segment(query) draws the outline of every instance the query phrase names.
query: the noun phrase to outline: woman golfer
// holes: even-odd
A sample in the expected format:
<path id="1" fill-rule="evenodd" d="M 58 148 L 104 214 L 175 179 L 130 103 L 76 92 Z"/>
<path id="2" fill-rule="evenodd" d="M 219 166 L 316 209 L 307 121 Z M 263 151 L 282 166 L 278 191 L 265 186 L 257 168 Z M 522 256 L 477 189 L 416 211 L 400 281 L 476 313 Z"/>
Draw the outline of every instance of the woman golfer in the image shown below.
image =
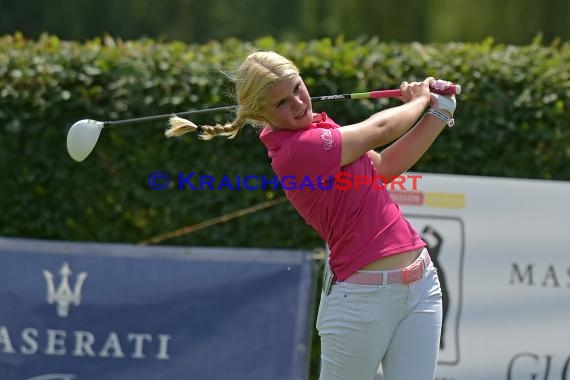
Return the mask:
<path id="1" fill-rule="evenodd" d="M 313 186 L 284 189 L 286 196 L 302 217 L 314 228 L 330 247 L 329 270 L 324 280 L 316 326 L 321 338 L 321 380 L 373 380 L 381 363 L 385 380 L 433 380 L 435 376 L 442 318 L 442 295 L 436 270 L 420 236 L 404 218 L 398 206 L 381 183 L 374 186 L 334 187 L 322 182 L 332 181 L 340 171 L 352 178 L 393 178 L 410 169 L 427 150 L 446 125 L 452 125 L 456 104 L 455 97 L 430 94 L 430 87 L 442 90 L 450 86 L 450 82 L 427 78 L 423 82 L 401 83 L 403 105 L 383 110 L 356 124 L 340 126 L 324 113 L 313 113 L 310 95 L 296 66 L 289 60 L 273 52 L 256 52 L 246 58 L 234 77 L 238 108 L 235 120 L 227 125 L 199 126 L 175 116 L 166 135 L 170 137 L 197 130 L 203 140 L 218 136 L 234 137 L 247 123 L 263 127 L 260 138 L 267 148 L 273 169 L 279 177 L 309 178 Z M 373 149 L 390 143 L 380 154 Z"/>

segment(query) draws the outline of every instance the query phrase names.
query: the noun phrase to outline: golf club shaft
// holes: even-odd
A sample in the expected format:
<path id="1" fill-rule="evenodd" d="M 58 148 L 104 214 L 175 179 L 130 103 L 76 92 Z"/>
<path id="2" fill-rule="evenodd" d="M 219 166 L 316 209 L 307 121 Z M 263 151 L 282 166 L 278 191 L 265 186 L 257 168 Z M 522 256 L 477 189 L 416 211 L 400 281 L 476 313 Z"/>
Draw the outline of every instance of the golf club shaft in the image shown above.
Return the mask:
<path id="1" fill-rule="evenodd" d="M 104 121 L 102 125 L 107 126 L 130 124 L 136 122 L 164 120 L 174 116 L 184 116 L 210 113 L 227 112 L 235 110 L 238 106 L 225 106 L 174 113 L 135 118 L 112 121 Z M 323 96 L 311 97 L 312 102 L 344 100 L 391 98 L 397 98 L 402 96 L 402 91 L 399 89 L 393 89 L 391 90 L 382 90 L 358 93 L 343 94 Z M 431 92 L 446 95 L 460 94 L 460 86 L 454 84 L 442 91 L 431 88 Z"/>
<path id="2" fill-rule="evenodd" d="M 341 100 L 352 99 L 368 99 L 391 98 L 398 98 L 402 96 L 402 91 L 399 89 L 394 89 L 390 90 L 382 90 L 358 93 L 345 94 L 314 97 L 310 98 L 313 102 L 318 101 Z M 459 94 L 462 88 L 458 85 L 453 84 L 444 90 L 438 90 L 434 88 L 430 88 L 430 91 L 433 93 L 450 96 L 451 95 Z"/>
<path id="3" fill-rule="evenodd" d="M 169 118 L 173 116 L 182 116 L 203 114 L 207 113 L 228 112 L 234 110 L 237 106 L 225 106 L 203 109 L 194 110 L 182 112 L 166 114 L 135 118 L 118 120 L 114 121 L 104 121 L 103 124 L 105 126 L 109 126 L 126 124 L 130 124 L 136 122 L 149 121 L 164 120 Z"/>

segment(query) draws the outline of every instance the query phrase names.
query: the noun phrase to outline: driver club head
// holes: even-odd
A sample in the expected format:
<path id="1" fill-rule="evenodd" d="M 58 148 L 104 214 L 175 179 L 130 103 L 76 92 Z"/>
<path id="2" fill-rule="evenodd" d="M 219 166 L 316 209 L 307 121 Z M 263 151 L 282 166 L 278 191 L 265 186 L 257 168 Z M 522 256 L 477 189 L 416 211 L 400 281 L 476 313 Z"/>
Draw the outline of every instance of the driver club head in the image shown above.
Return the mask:
<path id="1" fill-rule="evenodd" d="M 103 122 L 90 119 L 83 119 L 73 124 L 68 132 L 67 139 L 67 149 L 70 156 L 75 161 L 80 162 L 84 160 L 91 152 L 94 148 L 98 140 L 101 131 L 104 126 Z"/>

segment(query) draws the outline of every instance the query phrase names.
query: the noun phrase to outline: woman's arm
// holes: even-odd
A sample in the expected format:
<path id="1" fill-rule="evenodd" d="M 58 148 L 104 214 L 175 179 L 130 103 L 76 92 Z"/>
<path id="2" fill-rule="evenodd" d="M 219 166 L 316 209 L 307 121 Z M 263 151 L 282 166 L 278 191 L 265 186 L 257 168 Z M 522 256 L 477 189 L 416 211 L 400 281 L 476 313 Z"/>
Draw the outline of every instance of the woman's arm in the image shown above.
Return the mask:
<path id="1" fill-rule="evenodd" d="M 442 131 L 445 125 L 453 125 L 453 116 L 456 106 L 455 96 L 446 96 L 434 94 L 430 94 L 430 101 L 431 109 L 420 120 L 415 126 L 387 148 L 381 153 L 377 153 L 372 149 L 368 151 L 368 155 L 372 161 L 375 167 L 377 172 L 387 178 L 395 178 L 411 168 L 424 154 Z M 444 90 L 450 86 L 451 82 L 440 80 L 432 81 L 432 85 L 439 90 Z M 413 93 L 403 91 L 403 100 L 406 102 Z"/>
<path id="2" fill-rule="evenodd" d="M 380 154 L 373 151 L 368 153 L 371 158 L 378 173 L 388 178 L 395 178 L 411 168 L 424 154 L 442 131 L 445 125 L 453 126 L 454 122 L 452 118 L 456 107 L 456 100 L 454 95 L 450 96 L 446 96 L 431 94 L 431 108 L 411 130 L 384 150 Z M 452 83 L 439 80 L 434 83 L 434 87 L 443 90 Z"/>
<path id="3" fill-rule="evenodd" d="M 432 115 L 425 114 L 422 118 L 416 125 L 403 136 L 381 152 L 379 153 L 373 151 L 369 154 L 373 162 L 377 172 L 387 178 L 394 178 L 409 170 L 422 156 L 432 144 L 445 127 L 445 123 L 440 119 Z"/>
<path id="4" fill-rule="evenodd" d="M 340 131 L 342 138 L 342 148 L 341 165 L 346 165 L 352 162 L 367 152 L 373 149 L 387 144 L 399 138 L 411 128 L 425 110 L 430 100 L 430 94 L 429 85 L 434 79 L 428 78 L 422 82 L 415 82 L 410 84 L 403 82 L 401 87 L 402 91 L 402 99 L 405 104 L 378 112 L 367 119 L 359 123 L 342 127 Z"/>

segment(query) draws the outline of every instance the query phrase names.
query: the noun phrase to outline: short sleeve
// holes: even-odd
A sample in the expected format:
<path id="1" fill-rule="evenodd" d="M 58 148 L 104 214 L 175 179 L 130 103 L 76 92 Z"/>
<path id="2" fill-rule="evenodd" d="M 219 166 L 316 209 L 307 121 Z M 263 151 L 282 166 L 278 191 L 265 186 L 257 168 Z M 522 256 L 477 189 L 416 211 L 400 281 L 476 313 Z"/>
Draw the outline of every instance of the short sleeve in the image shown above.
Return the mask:
<path id="1" fill-rule="evenodd" d="M 314 127 L 297 134 L 289 141 L 289 152 L 287 159 L 280 162 L 278 167 L 275 168 L 280 176 L 288 175 L 304 177 L 308 176 L 315 181 L 320 176 L 321 178 L 335 175 L 340 171 L 341 159 L 341 146 L 342 144 L 340 131 L 336 128 L 326 128 Z"/>

